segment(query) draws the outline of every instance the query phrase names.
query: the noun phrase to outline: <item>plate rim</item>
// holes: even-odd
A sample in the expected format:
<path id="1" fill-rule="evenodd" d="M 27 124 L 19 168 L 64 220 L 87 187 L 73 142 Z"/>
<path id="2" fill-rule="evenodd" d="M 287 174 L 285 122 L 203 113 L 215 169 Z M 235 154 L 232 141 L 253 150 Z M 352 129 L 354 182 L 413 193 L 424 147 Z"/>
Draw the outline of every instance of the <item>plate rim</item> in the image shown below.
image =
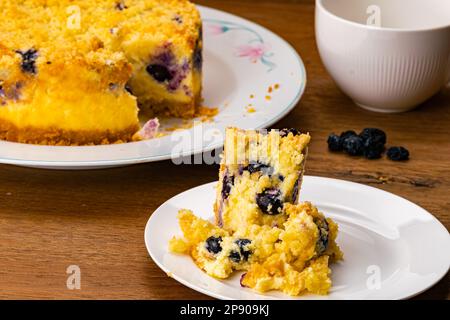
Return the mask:
<path id="1" fill-rule="evenodd" d="M 5 164 L 46 169 L 75 169 L 104 168 L 163 161 L 172 159 L 172 154 L 167 154 L 152 156 L 146 156 L 135 158 L 108 160 L 99 160 L 73 161 L 69 160 L 65 161 L 57 160 L 53 161 L 49 160 L 44 161 L 23 159 L 7 158 L 0 157 L 0 164 Z M 243 22 L 251 26 L 259 28 L 265 32 L 278 39 L 293 55 L 298 64 L 302 75 L 303 81 L 300 83 L 293 101 L 286 105 L 283 110 L 274 117 L 255 127 L 254 129 L 262 129 L 272 125 L 281 120 L 295 108 L 300 101 L 306 89 L 307 83 L 307 71 L 303 60 L 295 48 L 286 40 L 281 36 L 261 25 L 255 22 L 231 13 L 221 10 L 201 5 L 196 4 L 196 7 L 200 10 L 210 11 L 219 14 L 224 15 Z M 224 141 L 206 147 L 194 148 L 188 151 L 183 152 L 178 156 L 181 158 L 207 152 L 223 147 Z M 78 148 L 97 148 L 100 146 L 70 146 L 74 151 Z M 6 141 L 2 140 L 1 142 L 27 146 L 28 144 Z M 61 148 L 66 148 L 69 146 L 41 146 L 55 148 L 54 150 Z M 127 144 L 140 143 L 144 141 L 138 142 L 130 142 Z M 41 147 L 38 145 L 29 145 L 35 147 Z"/>
<path id="2" fill-rule="evenodd" d="M 211 187 L 217 184 L 217 180 L 213 182 L 205 183 L 183 191 L 175 195 L 163 203 L 154 210 L 148 219 L 144 231 L 144 242 L 148 253 L 154 263 L 166 274 L 178 282 L 193 290 L 214 298 L 224 300 L 234 300 L 234 299 L 208 290 L 189 282 L 174 274 L 169 270 L 159 261 L 155 259 L 154 255 L 150 249 L 150 243 L 149 230 L 151 226 L 152 216 L 176 198 L 181 197 L 185 194 L 201 188 Z M 385 190 L 368 185 L 356 182 L 334 178 L 325 177 L 319 176 L 305 175 L 303 179 L 307 180 L 318 181 L 322 180 L 325 182 L 342 183 L 351 186 L 366 189 L 364 190 L 371 191 L 380 192 L 386 195 L 405 202 L 409 205 L 419 209 L 421 215 L 424 215 L 431 218 L 434 224 L 440 228 L 444 232 L 449 230 L 429 211 L 413 202 L 403 197 Z M 450 262 L 446 271 L 439 275 L 427 285 L 415 292 L 412 292 L 405 295 L 394 298 L 391 297 L 392 300 L 406 300 L 421 294 L 431 288 L 442 280 L 450 271 Z M 286 297 L 279 300 L 302 300 L 301 296 L 296 299 L 290 299 L 290 297 L 286 295 Z M 263 295 L 266 299 L 271 300 L 277 299 L 277 297 Z M 447 242 L 447 247 L 450 247 L 450 238 Z M 262 295 L 255 291 L 254 295 Z M 384 298 L 375 298 L 379 300 Z"/>

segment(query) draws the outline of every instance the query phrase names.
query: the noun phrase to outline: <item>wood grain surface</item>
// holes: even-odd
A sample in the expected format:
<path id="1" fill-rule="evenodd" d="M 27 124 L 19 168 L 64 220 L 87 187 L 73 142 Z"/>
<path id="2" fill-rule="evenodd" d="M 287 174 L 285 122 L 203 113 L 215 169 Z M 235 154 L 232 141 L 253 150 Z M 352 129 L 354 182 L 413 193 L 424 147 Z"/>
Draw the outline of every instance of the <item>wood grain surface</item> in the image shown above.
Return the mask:
<path id="1" fill-rule="evenodd" d="M 143 234 L 145 225 L 152 212 L 167 199 L 189 188 L 216 180 L 218 166 L 196 165 L 177 166 L 168 161 L 123 168 L 93 171 L 48 171 L 0 165 L 0 299 L 34 298 L 155 299 L 204 299 L 208 297 L 187 288 L 168 277 L 150 259 L 144 245 Z M 298 1 L 238 0 L 203 0 L 198 3 L 231 12 L 259 23 L 283 37 L 295 47 L 303 58 L 308 74 L 308 85 L 304 96 L 295 110 L 273 127 L 297 127 L 310 132 L 313 138 L 307 168 L 307 174 L 344 179 L 375 186 L 407 198 L 433 213 L 448 229 L 450 225 L 450 89 L 445 89 L 413 112 L 392 115 L 378 114 L 362 110 L 351 102 L 337 87 L 325 70 L 319 58 L 314 37 L 314 2 L 310 0 Z M 385 129 L 391 144 L 407 146 L 411 153 L 411 161 L 404 163 L 397 163 L 382 159 L 373 161 L 354 159 L 327 151 L 326 139 L 329 133 L 352 129 L 359 130 L 365 127 L 379 127 Z M 449 299 L 449 274 L 439 283 L 416 298 L 420 299 Z M 66 285 L 66 268 L 70 265 L 79 265 L 82 273 L 81 290 L 67 290 Z"/>

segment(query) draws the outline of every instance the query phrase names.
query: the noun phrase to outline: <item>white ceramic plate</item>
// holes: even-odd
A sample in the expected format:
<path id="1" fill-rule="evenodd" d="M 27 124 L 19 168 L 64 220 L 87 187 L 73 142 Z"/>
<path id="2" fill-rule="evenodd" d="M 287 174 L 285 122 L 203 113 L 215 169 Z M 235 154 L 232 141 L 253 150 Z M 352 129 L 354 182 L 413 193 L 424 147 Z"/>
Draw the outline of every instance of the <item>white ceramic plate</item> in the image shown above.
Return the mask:
<path id="1" fill-rule="evenodd" d="M 0 163 L 55 169 L 83 169 L 119 166 L 170 159 L 200 153 L 222 147 L 224 129 L 229 126 L 236 126 L 246 129 L 257 129 L 267 127 L 281 119 L 297 104 L 304 91 L 306 80 L 306 72 L 301 59 L 293 48 L 282 39 L 265 28 L 243 19 L 223 12 L 199 6 L 204 22 L 204 36 L 205 40 L 204 59 L 204 97 L 206 106 L 219 107 L 219 113 L 212 122 L 206 122 L 178 133 L 147 141 L 116 145 L 81 147 L 62 147 L 29 145 L 0 141 Z M 257 111 L 250 114 L 245 108 L 251 103 Z M 279 89 L 268 94 L 268 88 L 279 84 Z"/>
<path id="2" fill-rule="evenodd" d="M 295 299 L 404 299 L 418 294 L 429 288 L 437 282 L 447 273 L 450 263 L 450 237 L 445 227 L 428 212 L 407 200 L 382 190 L 351 182 L 326 178 L 305 176 L 301 195 L 303 201 L 311 201 L 329 217 L 333 218 L 339 225 L 340 231 L 337 241 L 344 252 L 345 258 L 343 262 L 332 265 L 332 275 L 333 285 L 329 296 L 306 295 Z M 294 299 L 281 293 L 275 292 L 260 294 L 246 288 L 242 288 L 239 283 L 240 273 L 227 280 L 218 280 L 210 277 L 198 269 L 190 257 L 168 253 L 168 242 L 173 235 L 181 235 L 176 217 L 179 208 L 192 209 L 199 217 L 213 220 L 214 182 L 184 192 L 167 201 L 153 213 L 145 229 L 145 242 L 151 257 L 159 267 L 179 282 L 195 290 L 219 299 Z"/>

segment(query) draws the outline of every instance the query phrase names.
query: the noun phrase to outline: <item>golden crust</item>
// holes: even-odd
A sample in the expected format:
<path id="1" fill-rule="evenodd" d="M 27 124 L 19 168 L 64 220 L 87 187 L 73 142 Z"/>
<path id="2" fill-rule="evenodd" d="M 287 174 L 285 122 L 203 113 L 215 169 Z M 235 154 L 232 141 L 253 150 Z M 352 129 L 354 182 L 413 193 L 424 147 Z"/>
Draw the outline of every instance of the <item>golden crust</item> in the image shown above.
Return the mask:
<path id="1" fill-rule="evenodd" d="M 195 117 L 200 115 L 201 109 L 201 96 L 200 91 L 191 102 L 186 103 L 182 103 L 167 101 L 162 101 L 150 100 L 146 101 L 145 105 L 140 105 L 140 114 L 145 116 L 147 118 L 151 118 L 159 116 L 168 117 L 173 117 L 187 119 L 191 119 Z"/>
<path id="2" fill-rule="evenodd" d="M 133 135 L 139 130 L 139 126 L 131 126 L 123 130 L 111 132 L 110 130 L 100 131 L 95 130 L 83 131 L 72 131 L 55 128 L 49 128 L 45 129 L 28 127 L 26 128 L 18 128 L 9 122 L 0 119 L 0 140 L 5 140 L 13 142 L 44 145 L 67 146 L 92 145 L 112 144 L 129 142 L 133 140 Z"/>

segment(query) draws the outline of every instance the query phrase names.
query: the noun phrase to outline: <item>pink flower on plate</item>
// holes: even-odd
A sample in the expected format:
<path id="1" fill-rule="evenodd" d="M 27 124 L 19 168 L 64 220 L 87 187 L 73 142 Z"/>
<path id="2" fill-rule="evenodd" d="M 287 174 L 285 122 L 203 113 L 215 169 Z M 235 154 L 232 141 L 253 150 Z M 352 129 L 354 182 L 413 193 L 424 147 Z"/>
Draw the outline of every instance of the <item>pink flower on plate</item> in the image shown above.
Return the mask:
<path id="1" fill-rule="evenodd" d="M 250 45 L 245 45 L 238 47 L 237 51 L 237 55 L 240 57 L 248 57 L 252 62 L 256 62 L 262 58 L 264 57 L 268 50 L 269 49 L 267 45 L 260 43 L 256 44 Z"/>
<path id="2" fill-rule="evenodd" d="M 206 30 L 209 34 L 214 35 L 219 35 L 224 33 L 228 31 L 229 30 L 228 27 L 219 25 L 220 24 L 209 24 L 206 26 Z"/>

